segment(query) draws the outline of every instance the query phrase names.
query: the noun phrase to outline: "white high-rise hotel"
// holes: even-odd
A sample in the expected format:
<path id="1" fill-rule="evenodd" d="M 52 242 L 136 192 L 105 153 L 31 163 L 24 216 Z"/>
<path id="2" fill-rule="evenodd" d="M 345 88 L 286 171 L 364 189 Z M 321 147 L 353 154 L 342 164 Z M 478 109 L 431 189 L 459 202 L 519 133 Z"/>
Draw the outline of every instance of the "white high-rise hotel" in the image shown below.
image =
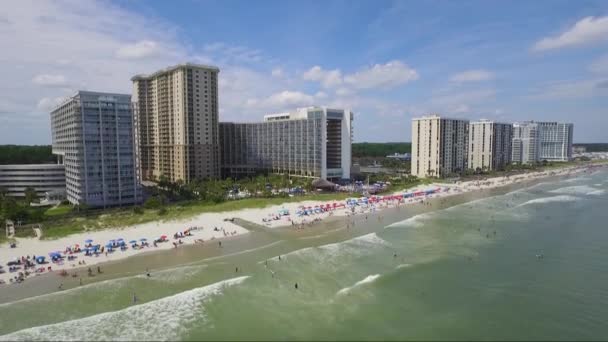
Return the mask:
<path id="1" fill-rule="evenodd" d="M 513 162 L 525 164 L 532 163 L 544 160 L 551 161 L 569 161 L 572 157 L 573 129 L 573 124 L 569 123 L 545 122 L 538 122 L 529 121 L 514 124 L 513 143 Z"/>
<path id="2" fill-rule="evenodd" d="M 536 162 L 540 160 L 540 136 L 538 124 L 533 122 L 523 122 L 513 124 L 512 161 L 513 163 L 526 164 Z"/>
<path id="3" fill-rule="evenodd" d="M 350 178 L 352 130 L 353 113 L 349 110 L 323 107 L 306 107 L 287 113 L 266 115 L 263 122 L 249 123 L 238 123 L 224 122 L 220 123 L 221 161 L 223 176 L 239 177 L 252 175 L 261 172 L 269 172 L 299 177 L 331 179 Z"/>
<path id="4" fill-rule="evenodd" d="M 467 155 L 469 132 L 469 120 L 443 118 L 437 115 L 432 115 L 419 118 L 412 119 L 412 155 L 411 174 L 421 178 L 430 176 L 445 177 L 455 173 L 459 173 L 467 169 Z"/>
<path id="5" fill-rule="evenodd" d="M 65 166 L 65 178 L 67 198 L 72 204 L 84 204 L 95 207 L 101 207 L 127 205 L 138 203 L 141 199 L 138 177 L 138 170 L 135 157 L 133 133 L 133 119 L 130 95 L 81 91 L 68 99 L 51 112 L 52 136 L 52 151 Z"/>

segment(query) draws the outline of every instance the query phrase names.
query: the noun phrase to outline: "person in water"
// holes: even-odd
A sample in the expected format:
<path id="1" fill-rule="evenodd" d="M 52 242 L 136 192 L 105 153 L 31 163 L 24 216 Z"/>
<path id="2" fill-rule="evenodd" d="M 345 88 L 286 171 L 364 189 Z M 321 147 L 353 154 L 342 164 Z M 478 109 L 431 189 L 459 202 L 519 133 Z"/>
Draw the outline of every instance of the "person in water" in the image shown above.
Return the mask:
<path id="1" fill-rule="evenodd" d="M 136 302 L 137 304 L 137 297 L 135 293 L 133 293 L 133 297 L 132 297 L 134 305 Z"/>
<path id="2" fill-rule="evenodd" d="M 295 286 L 296 291 L 298 288 L 298 284 L 296 281 Z"/>

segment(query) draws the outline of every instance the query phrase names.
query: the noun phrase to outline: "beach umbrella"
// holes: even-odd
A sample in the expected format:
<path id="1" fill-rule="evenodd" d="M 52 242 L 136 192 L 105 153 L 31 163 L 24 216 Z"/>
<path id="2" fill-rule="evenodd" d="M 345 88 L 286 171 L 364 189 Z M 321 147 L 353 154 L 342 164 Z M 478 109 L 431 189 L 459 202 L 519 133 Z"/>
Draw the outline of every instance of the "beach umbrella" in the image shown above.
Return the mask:
<path id="1" fill-rule="evenodd" d="M 122 238 L 118 238 L 117 241 L 120 242 L 125 240 Z"/>
<path id="2" fill-rule="evenodd" d="M 36 258 L 36 262 L 39 264 L 40 264 L 44 263 L 45 259 L 45 257 L 43 256 L 39 256 Z"/>
<path id="3" fill-rule="evenodd" d="M 165 235 L 161 235 L 160 239 L 164 239 L 163 240 L 167 238 L 167 236 Z"/>
<path id="4" fill-rule="evenodd" d="M 132 240 L 128 243 L 132 244 L 136 244 L 138 242 L 136 240 Z"/>
<path id="5" fill-rule="evenodd" d="M 84 241 L 86 242 L 85 243 L 89 244 L 93 242 L 93 240 L 92 239 L 88 239 Z"/>
<path id="6" fill-rule="evenodd" d="M 113 244 L 111 243 L 109 243 L 105 245 L 105 247 L 110 248 L 114 247 L 113 246 Z"/>
<path id="7" fill-rule="evenodd" d="M 148 240 L 146 238 L 142 238 L 141 237 L 140 241 L 144 242 Z"/>

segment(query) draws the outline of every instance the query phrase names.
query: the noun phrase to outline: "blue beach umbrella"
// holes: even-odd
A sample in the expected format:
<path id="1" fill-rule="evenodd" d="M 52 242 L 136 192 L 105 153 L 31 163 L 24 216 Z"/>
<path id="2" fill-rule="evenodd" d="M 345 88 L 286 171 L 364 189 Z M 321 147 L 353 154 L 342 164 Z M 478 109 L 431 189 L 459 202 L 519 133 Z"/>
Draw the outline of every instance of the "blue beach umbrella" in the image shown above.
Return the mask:
<path id="1" fill-rule="evenodd" d="M 125 240 L 122 238 L 118 238 L 117 240 L 118 242 L 123 241 Z"/>
<path id="2" fill-rule="evenodd" d="M 132 244 L 136 244 L 137 242 L 137 240 L 132 240 L 128 243 Z"/>
<path id="3" fill-rule="evenodd" d="M 36 262 L 39 264 L 41 264 L 45 262 L 45 257 L 43 256 L 39 256 L 36 258 Z"/>
<path id="4" fill-rule="evenodd" d="M 93 242 L 93 240 L 92 239 L 89 239 L 85 240 L 85 244 L 86 242 L 88 244 Z"/>
<path id="5" fill-rule="evenodd" d="M 141 237 L 140 241 L 144 242 L 148 240 L 146 238 L 142 238 Z"/>
<path id="6" fill-rule="evenodd" d="M 110 248 L 114 247 L 113 246 L 113 244 L 111 243 L 109 243 L 105 245 L 105 247 Z"/>

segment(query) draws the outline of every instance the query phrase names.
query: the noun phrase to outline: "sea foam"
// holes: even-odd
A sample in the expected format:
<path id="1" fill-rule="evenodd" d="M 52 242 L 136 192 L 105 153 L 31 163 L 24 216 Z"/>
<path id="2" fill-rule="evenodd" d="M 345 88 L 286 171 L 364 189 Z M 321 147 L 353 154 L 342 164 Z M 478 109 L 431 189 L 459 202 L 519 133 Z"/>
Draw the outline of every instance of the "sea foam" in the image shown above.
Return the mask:
<path id="1" fill-rule="evenodd" d="M 546 197 L 530 200 L 521 204 L 516 207 L 519 207 L 534 204 L 542 204 L 556 202 L 572 202 L 580 200 L 581 199 L 574 196 L 564 195 L 558 195 L 560 196 Z"/>
<path id="2" fill-rule="evenodd" d="M 380 276 L 380 274 L 376 274 L 372 275 L 369 275 L 365 278 L 364 279 L 357 282 L 353 285 L 352 286 L 343 288 L 337 292 L 337 295 L 343 295 L 347 294 L 354 289 L 362 285 L 371 283 L 377 280 Z"/>
<path id="3" fill-rule="evenodd" d="M 563 194 L 584 195 L 591 195 L 598 191 L 598 189 L 589 186 L 583 185 L 579 185 L 581 186 L 572 186 L 560 188 L 550 191 L 548 192 L 552 193 Z"/>
<path id="4" fill-rule="evenodd" d="M 8 334 L 0 337 L 0 340 L 12 341 L 17 340 L 103 340 L 178 340 L 186 330 L 189 324 L 204 317 L 205 312 L 203 304 L 214 296 L 220 295 L 226 287 L 242 283 L 249 276 L 243 276 L 226 280 L 206 286 L 190 290 L 139 305 L 135 305 L 121 310 L 103 313 L 83 318 L 48 325 L 33 327 Z"/>

